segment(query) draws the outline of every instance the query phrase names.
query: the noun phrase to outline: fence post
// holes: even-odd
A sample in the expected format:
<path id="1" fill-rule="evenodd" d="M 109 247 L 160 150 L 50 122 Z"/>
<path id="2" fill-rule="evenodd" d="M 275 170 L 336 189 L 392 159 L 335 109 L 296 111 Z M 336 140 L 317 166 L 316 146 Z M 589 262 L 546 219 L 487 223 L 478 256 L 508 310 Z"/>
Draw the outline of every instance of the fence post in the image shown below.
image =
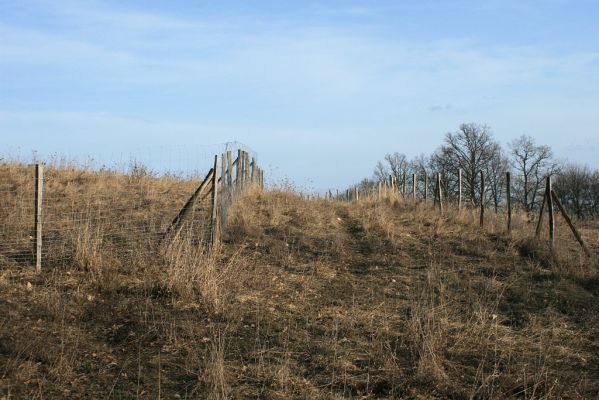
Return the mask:
<path id="1" fill-rule="evenodd" d="M 251 165 L 250 164 L 250 158 L 249 153 L 245 152 L 245 167 L 244 182 L 245 186 L 247 186 L 251 185 L 250 176 Z"/>
<path id="2" fill-rule="evenodd" d="M 555 192 L 552 189 L 551 193 L 552 197 L 559 209 L 567 223 L 571 229 L 575 237 L 579 243 L 582 247 L 586 255 L 590 258 L 591 256 L 591 252 L 573 223 Z"/>
<path id="3" fill-rule="evenodd" d="M 220 179 L 221 183 L 221 197 L 222 195 L 223 197 L 226 192 L 226 182 L 227 184 L 226 175 L 227 174 L 226 167 L 227 165 L 225 159 L 226 161 L 226 155 L 227 154 L 223 153 L 220 158 L 221 162 L 221 175 Z"/>
<path id="4" fill-rule="evenodd" d="M 414 172 L 412 175 L 412 184 L 413 188 L 412 193 L 412 197 L 413 203 L 416 203 L 416 175 Z"/>
<path id="5" fill-rule="evenodd" d="M 458 210 L 461 210 L 462 208 L 462 169 L 460 168 L 458 172 L 458 192 L 459 190 L 458 197 Z"/>
<path id="6" fill-rule="evenodd" d="M 428 197 L 428 192 L 429 180 L 427 172 L 425 170 L 425 180 L 424 197 L 424 202 L 427 203 Z"/>
<path id="7" fill-rule="evenodd" d="M 550 243 L 553 248 L 554 242 L 554 234 L 555 226 L 554 215 L 553 200 L 551 195 L 552 187 L 551 176 L 548 176 L 546 185 L 547 189 L 547 202 L 549 217 L 549 229 Z"/>
<path id="8" fill-rule="evenodd" d="M 443 213 L 443 200 L 441 182 L 441 172 L 437 173 L 437 188 L 439 204 L 439 208 L 441 213 Z"/>
<path id="9" fill-rule="evenodd" d="M 229 149 L 226 153 L 227 169 L 227 184 L 229 192 L 229 196 L 231 194 L 233 182 L 232 175 L 232 169 L 233 165 L 232 160 L 232 155 L 230 150 Z"/>
<path id="10" fill-rule="evenodd" d="M 40 273 L 42 264 L 42 213 L 44 177 L 43 164 L 35 164 L 35 177 L 34 214 L 34 243 L 35 263 L 36 271 Z"/>
<path id="11" fill-rule="evenodd" d="M 235 184 L 237 193 L 241 190 L 241 182 L 242 158 L 242 150 L 238 149 L 237 152 L 236 169 Z"/>
<path id="12" fill-rule="evenodd" d="M 214 165 L 213 169 L 214 171 L 212 185 L 212 211 L 211 234 L 211 240 L 212 248 L 217 248 L 219 244 L 220 240 L 219 224 L 218 215 L 218 172 L 219 156 L 215 154 Z"/>
<path id="13" fill-rule="evenodd" d="M 251 167 L 250 180 L 251 184 L 254 185 L 255 183 L 255 175 L 256 165 L 255 158 L 252 157 L 250 167 Z"/>
<path id="14" fill-rule="evenodd" d="M 483 227 L 484 225 L 484 194 L 485 188 L 484 173 L 481 169 L 480 174 L 480 178 L 481 182 L 480 183 L 481 187 L 480 188 L 480 226 Z"/>
<path id="15" fill-rule="evenodd" d="M 512 232 L 512 212 L 511 191 L 511 176 L 510 172 L 506 172 L 506 182 L 507 188 L 506 186 L 507 204 L 508 219 L 507 226 L 508 232 Z"/>

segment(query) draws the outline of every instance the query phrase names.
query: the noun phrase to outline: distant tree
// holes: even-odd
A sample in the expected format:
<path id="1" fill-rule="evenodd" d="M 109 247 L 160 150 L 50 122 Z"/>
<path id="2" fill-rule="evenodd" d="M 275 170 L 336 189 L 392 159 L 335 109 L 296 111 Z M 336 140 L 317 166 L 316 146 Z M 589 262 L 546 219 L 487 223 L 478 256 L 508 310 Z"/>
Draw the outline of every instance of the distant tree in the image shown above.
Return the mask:
<path id="1" fill-rule="evenodd" d="M 424 191 L 426 180 L 426 178 L 428 175 L 429 181 L 428 193 L 432 193 L 432 182 L 433 180 L 431 176 L 432 171 L 431 164 L 431 157 L 423 154 L 415 158 L 411 163 L 411 172 L 416 174 L 417 176 L 418 193 L 421 197 L 424 196 Z"/>
<path id="2" fill-rule="evenodd" d="M 593 173 L 588 166 L 582 166 L 575 164 L 569 164 L 558 173 L 554 187 L 555 190 L 562 203 L 568 210 L 579 218 L 593 213 Z"/>
<path id="3" fill-rule="evenodd" d="M 495 160 L 500 149 L 500 145 L 494 140 L 489 126 L 472 123 L 460 125 L 458 131 L 446 134 L 444 143 L 432 157 L 432 163 L 435 169 L 442 174 L 448 192 L 456 192 L 459 169 L 463 170 L 463 192 L 466 200 L 475 204 L 480 202 L 480 171 L 487 172 L 493 169 L 490 164 Z"/>
<path id="4" fill-rule="evenodd" d="M 384 160 L 377 162 L 374 173 L 374 180 L 378 182 L 388 182 L 390 177 L 394 177 L 396 182 L 400 187 L 403 185 L 404 181 L 411 172 L 411 164 L 407 157 L 403 154 L 397 152 L 385 155 Z"/>
<path id="5" fill-rule="evenodd" d="M 546 177 L 555 173 L 559 170 L 559 163 L 554 160 L 552 151 L 549 146 L 537 145 L 532 137 L 524 135 L 514 140 L 508 145 L 511 153 L 511 163 L 515 173 L 514 186 L 514 195 L 527 213 L 535 209 L 539 205 Z"/>
<path id="6" fill-rule="evenodd" d="M 503 153 L 503 150 L 498 146 L 488 165 L 486 173 L 486 185 L 488 196 L 493 205 L 495 212 L 498 212 L 500 206 L 503 200 L 506 186 L 506 172 L 509 171 L 509 161 Z"/>

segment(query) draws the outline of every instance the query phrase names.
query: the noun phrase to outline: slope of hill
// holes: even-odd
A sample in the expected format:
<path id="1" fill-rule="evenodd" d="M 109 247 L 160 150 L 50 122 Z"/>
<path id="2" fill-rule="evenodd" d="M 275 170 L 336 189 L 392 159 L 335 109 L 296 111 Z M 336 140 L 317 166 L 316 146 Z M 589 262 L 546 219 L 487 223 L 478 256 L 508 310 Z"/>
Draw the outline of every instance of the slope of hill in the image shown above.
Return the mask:
<path id="1" fill-rule="evenodd" d="M 552 254 L 545 244 L 526 239 L 531 228 L 521 219 L 511 237 L 503 233 L 499 216 L 483 230 L 475 226 L 473 214 L 450 211 L 441 216 L 429 207 L 392 200 L 345 203 L 303 199 L 294 193 L 251 191 L 229 211 L 225 240 L 219 252 L 205 251 L 186 236 L 155 252 L 140 246 L 132 257 L 120 262 L 114 254 L 94 253 L 91 247 L 79 246 L 73 263 L 36 273 L 0 258 L 0 398 L 267 398 L 271 399 L 388 398 L 593 398 L 599 394 L 599 277 L 596 266 L 586 261 L 574 244 L 564 243 Z"/>

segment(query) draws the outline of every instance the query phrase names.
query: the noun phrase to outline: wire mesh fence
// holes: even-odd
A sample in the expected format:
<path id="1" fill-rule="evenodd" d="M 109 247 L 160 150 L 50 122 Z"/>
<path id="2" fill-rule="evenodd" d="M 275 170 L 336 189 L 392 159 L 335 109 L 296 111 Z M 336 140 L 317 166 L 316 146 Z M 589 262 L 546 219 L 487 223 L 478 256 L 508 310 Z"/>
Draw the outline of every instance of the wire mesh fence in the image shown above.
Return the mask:
<path id="1" fill-rule="evenodd" d="M 3 159 L 0 166 L 0 262 L 29 266 L 42 263 L 44 268 L 75 263 L 84 264 L 88 261 L 76 257 L 93 257 L 94 253 L 108 254 L 120 263 L 127 262 L 140 249 L 157 249 L 165 239 L 172 239 L 173 235 L 190 235 L 198 245 L 210 245 L 219 240 L 226 221 L 227 210 L 235 198 L 251 185 L 263 185 L 263 172 L 258 166 L 256 153 L 239 142 L 202 146 L 198 152 L 175 150 L 175 155 L 167 154 L 164 148 L 143 153 L 139 152 L 125 163 L 108 164 L 90 158 L 84 162 L 69 160 L 52 155 L 45 158 L 35 153 L 28 162 L 22 158 Z M 43 176 L 36 176 L 36 165 L 42 165 Z M 41 212 L 39 221 L 35 218 L 38 207 Z M 36 188 L 36 178 L 44 183 Z M 41 246 L 36 246 L 39 234 Z"/>

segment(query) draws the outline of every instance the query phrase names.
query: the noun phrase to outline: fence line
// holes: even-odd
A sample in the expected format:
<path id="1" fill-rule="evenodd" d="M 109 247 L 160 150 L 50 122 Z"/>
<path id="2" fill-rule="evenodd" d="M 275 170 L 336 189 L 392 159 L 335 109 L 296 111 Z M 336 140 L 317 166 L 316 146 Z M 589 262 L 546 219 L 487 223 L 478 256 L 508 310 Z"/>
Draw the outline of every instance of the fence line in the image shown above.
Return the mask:
<path id="1" fill-rule="evenodd" d="M 428 204 L 429 175 L 425 174 L 423 179 L 424 187 L 422 191 L 423 195 L 421 199 L 417 199 L 417 173 L 412 175 L 412 187 L 406 190 L 406 183 L 404 179 L 401 189 L 393 184 L 393 178 L 389 179 L 389 184 L 386 178 L 374 184 L 357 186 L 347 189 L 340 195 L 338 190 L 335 200 L 339 201 L 354 202 L 365 199 L 376 200 L 383 200 L 396 197 L 408 201 L 410 196 L 414 205 L 419 201 Z M 555 220 L 553 203 L 557 205 L 560 212 L 574 236 L 581 246 L 586 255 L 589 259 L 592 255 L 589 248 L 553 189 L 551 175 L 546 180 L 546 186 L 534 235 L 539 239 L 544 223 L 545 212 L 549 215 L 548 229 L 550 244 L 552 248 L 555 240 Z M 507 233 L 512 233 L 513 213 L 511 190 L 511 173 L 506 171 L 506 202 L 505 206 L 506 222 L 506 229 Z M 442 174 L 437 172 L 435 182 L 433 200 L 433 206 L 438 208 L 441 214 L 444 209 L 444 193 L 449 193 L 442 180 Z M 487 206 L 485 200 L 485 177 L 484 172 L 480 170 L 480 198 L 478 202 L 479 214 L 479 224 L 482 229 L 485 224 L 485 213 Z M 463 189 L 462 170 L 458 169 L 458 178 L 457 197 L 455 201 L 459 212 L 463 210 Z M 328 195 L 327 199 L 333 199 L 332 195 Z"/>
<path id="2" fill-rule="evenodd" d="M 22 162 L 0 163 L 0 263 L 15 263 L 25 266 L 34 266 L 38 270 L 56 265 L 69 265 L 85 247 L 90 256 L 101 251 L 109 253 L 120 263 L 129 262 L 140 248 L 157 248 L 165 239 L 187 234 L 195 243 L 217 246 L 225 229 L 227 213 L 234 200 L 252 186 L 263 188 L 264 178 L 255 153 L 240 144 L 224 144 L 221 152 L 212 155 L 213 165 L 202 181 L 197 179 L 198 171 L 191 174 L 151 173 L 139 162 L 125 174 L 111 168 L 80 169 L 75 166 L 62 164 L 56 165 L 40 163 L 29 165 Z M 235 149 L 239 156 L 233 161 L 231 153 Z"/>

